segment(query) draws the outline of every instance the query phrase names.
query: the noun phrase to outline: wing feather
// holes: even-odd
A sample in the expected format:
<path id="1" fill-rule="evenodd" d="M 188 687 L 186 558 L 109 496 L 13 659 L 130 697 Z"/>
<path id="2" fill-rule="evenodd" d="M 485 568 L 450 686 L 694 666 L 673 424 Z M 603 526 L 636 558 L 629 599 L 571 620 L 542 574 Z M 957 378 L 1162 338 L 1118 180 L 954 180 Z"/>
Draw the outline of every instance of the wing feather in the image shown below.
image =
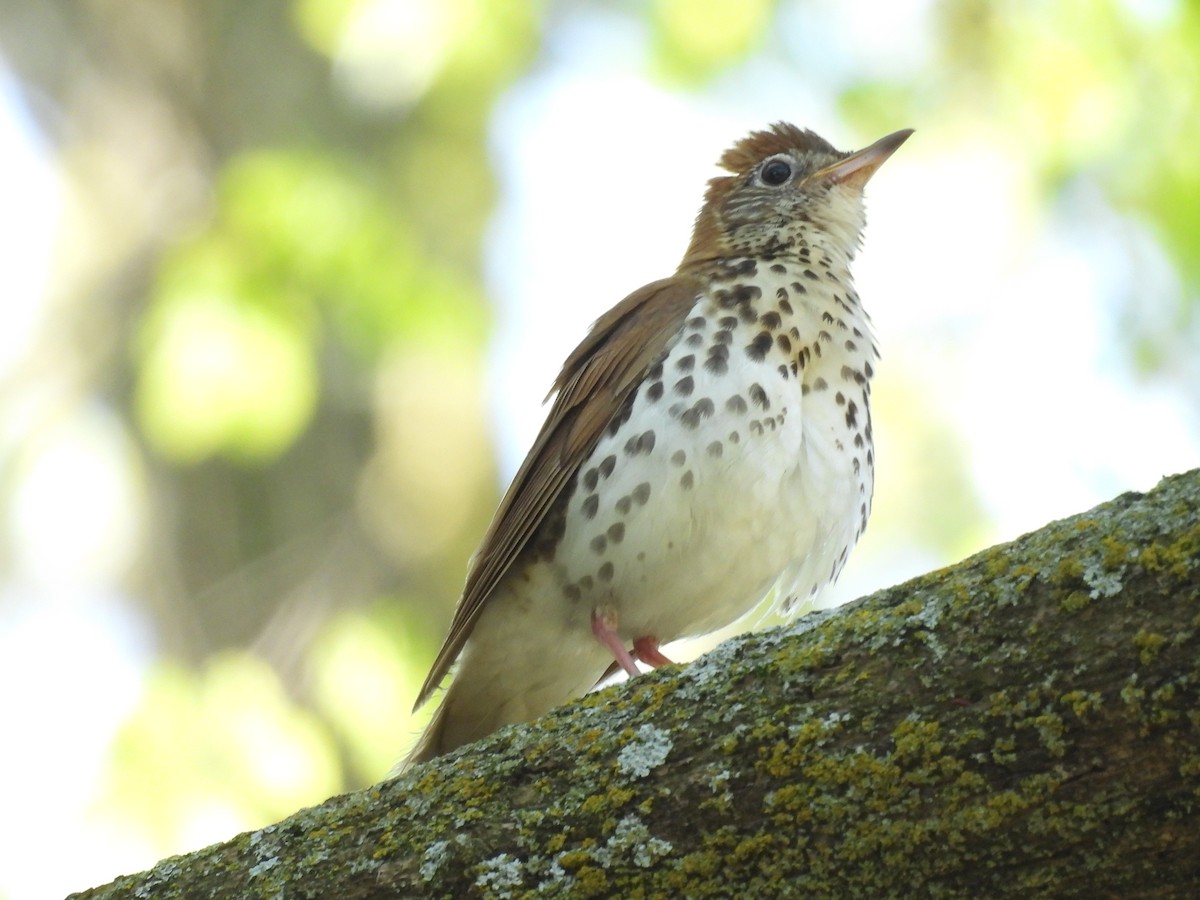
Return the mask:
<path id="1" fill-rule="evenodd" d="M 558 392 L 543 427 L 505 495 L 480 546 L 471 561 L 463 593 L 446 638 L 419 693 L 416 706 L 420 706 L 436 688 L 458 656 L 491 593 L 527 547 L 578 470 L 596 446 L 604 430 L 651 367 L 669 350 L 702 289 L 699 279 L 685 274 L 644 285 L 599 318 L 565 363 L 550 393 Z"/>

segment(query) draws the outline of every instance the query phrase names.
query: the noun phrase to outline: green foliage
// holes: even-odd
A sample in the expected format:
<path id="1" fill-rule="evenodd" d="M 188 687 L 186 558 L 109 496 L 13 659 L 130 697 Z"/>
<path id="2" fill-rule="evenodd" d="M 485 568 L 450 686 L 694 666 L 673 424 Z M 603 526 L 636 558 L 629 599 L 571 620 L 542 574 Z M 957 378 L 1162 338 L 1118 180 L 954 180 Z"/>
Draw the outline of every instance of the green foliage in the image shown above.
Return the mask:
<path id="1" fill-rule="evenodd" d="M 338 791 L 343 784 L 335 745 L 317 717 L 290 701 L 277 673 L 249 652 L 236 651 L 213 657 L 196 673 L 164 660 L 148 678 L 143 702 L 125 726 L 113 749 L 112 779 L 104 806 L 108 814 L 132 823 L 163 852 L 257 824 L 268 823 L 303 805 L 315 803 Z"/>
<path id="2" fill-rule="evenodd" d="M 440 332 L 459 331 L 480 335 L 475 297 L 466 284 L 422 260 L 420 249 L 399 211 L 386 205 L 363 179 L 328 155 L 277 152 L 255 154 L 232 161 L 221 177 L 216 215 L 204 232 L 174 249 L 160 265 L 158 284 L 141 333 L 138 407 L 143 429 L 160 452 L 178 461 L 194 461 L 219 452 L 236 459 L 270 458 L 285 449 L 309 422 L 317 400 L 322 323 L 328 323 L 332 337 L 366 365 L 398 339 L 427 340 Z"/>
<path id="3" fill-rule="evenodd" d="M 397 763 L 432 712 L 432 705 L 411 719 L 404 716 L 424 677 L 419 642 L 411 639 L 411 627 L 394 604 L 377 604 L 366 613 L 344 613 L 329 621 L 314 644 L 309 658 L 315 705 L 346 750 L 352 774 L 348 782 L 371 783 Z"/>
<path id="4" fill-rule="evenodd" d="M 685 81 L 700 81 L 738 63 L 759 48 L 770 26 L 776 3 L 771 0 L 654 0 L 650 5 L 647 17 L 659 65 L 668 77 Z"/>

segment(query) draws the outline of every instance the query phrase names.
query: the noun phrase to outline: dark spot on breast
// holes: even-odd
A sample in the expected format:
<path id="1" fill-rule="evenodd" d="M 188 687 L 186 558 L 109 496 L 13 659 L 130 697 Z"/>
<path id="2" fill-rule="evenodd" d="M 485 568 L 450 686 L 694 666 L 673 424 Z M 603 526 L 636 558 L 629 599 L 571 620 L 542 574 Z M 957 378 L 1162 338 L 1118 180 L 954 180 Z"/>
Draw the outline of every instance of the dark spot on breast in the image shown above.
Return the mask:
<path id="1" fill-rule="evenodd" d="M 748 410 L 748 406 L 745 400 L 740 395 L 736 394 L 728 398 L 725 404 L 727 410 L 737 415 L 745 414 Z"/>
<path id="2" fill-rule="evenodd" d="M 788 365 L 781 364 L 777 368 L 778 373 L 783 380 L 787 380 L 790 376 L 791 372 Z"/>
<path id="3" fill-rule="evenodd" d="M 854 401 L 850 401 L 847 407 L 845 417 L 846 426 L 851 429 L 855 428 L 857 425 L 857 407 Z"/>
<path id="4" fill-rule="evenodd" d="M 581 505 L 581 510 L 586 519 L 593 519 L 598 509 L 599 497 L 595 494 L 590 494 Z"/>
<path id="5" fill-rule="evenodd" d="M 747 324 L 754 324 L 758 319 L 758 314 L 756 309 L 750 305 L 743 305 L 738 308 L 739 318 Z"/>
<path id="6" fill-rule="evenodd" d="M 703 335 L 697 332 L 692 332 L 685 340 L 685 345 L 689 347 L 695 348 L 700 346 L 704 343 L 704 339 Z"/>
<path id="7" fill-rule="evenodd" d="M 788 336 L 784 334 L 778 334 L 776 337 L 776 344 L 783 353 L 790 355 L 792 350 L 792 343 Z M 784 373 L 786 378 L 786 367 L 784 367 Z"/>
<path id="8" fill-rule="evenodd" d="M 707 317 L 700 315 L 688 318 L 686 323 L 687 327 L 696 330 L 703 330 L 707 324 Z"/>
<path id="9" fill-rule="evenodd" d="M 663 363 L 660 361 L 651 366 L 647 373 L 647 380 L 657 380 L 662 378 L 663 370 Z"/>
<path id="10" fill-rule="evenodd" d="M 627 495 L 620 498 L 615 504 L 615 508 L 619 514 L 624 515 L 629 514 L 632 504 L 632 500 L 630 496 Z"/>
<path id="11" fill-rule="evenodd" d="M 776 263 L 771 265 L 771 271 L 778 274 L 782 274 L 786 273 L 786 266 Z"/>
<path id="12" fill-rule="evenodd" d="M 625 524 L 618 522 L 609 526 L 606 531 L 606 535 L 609 541 L 614 544 L 622 542 L 625 532 Z"/>
<path id="13" fill-rule="evenodd" d="M 693 430 L 697 428 L 701 420 L 710 417 L 714 410 L 714 405 L 712 400 L 708 398 L 702 398 L 695 403 L 692 407 L 681 414 L 680 419 L 681 423 L 686 427 Z"/>
<path id="14" fill-rule="evenodd" d="M 793 281 L 790 286 L 792 291 L 801 294 L 807 294 L 807 288 L 801 283 L 797 281 Z"/>
<path id="15" fill-rule="evenodd" d="M 655 402 L 661 398 L 663 394 L 663 385 L 661 381 L 656 381 L 648 386 L 646 395 L 649 402 Z"/>
<path id="16" fill-rule="evenodd" d="M 853 340 L 847 339 L 844 344 L 845 349 L 850 352 L 853 352 L 857 350 L 857 344 Z"/>
<path id="17" fill-rule="evenodd" d="M 776 292 L 776 297 L 778 301 L 782 302 L 786 302 L 789 296 L 786 287 L 779 287 Z"/>
<path id="18" fill-rule="evenodd" d="M 864 370 L 866 378 L 870 378 L 874 376 L 873 368 L 869 361 L 864 361 Z"/>
<path id="19" fill-rule="evenodd" d="M 720 458 L 723 454 L 723 446 L 721 441 L 713 441 L 707 446 L 706 451 L 708 455 L 714 458 Z"/>
<path id="20" fill-rule="evenodd" d="M 762 293 L 760 288 L 754 285 L 739 285 L 735 291 L 735 295 L 737 303 L 743 305 L 751 303 L 760 298 Z"/>
<path id="21" fill-rule="evenodd" d="M 837 391 L 835 395 L 835 403 L 840 406 L 845 404 L 845 396 L 841 391 Z"/>
<path id="22" fill-rule="evenodd" d="M 589 545 L 592 551 L 597 554 L 603 554 L 607 547 L 607 539 L 605 535 L 601 534 L 596 536 L 590 541 Z"/>
<path id="23" fill-rule="evenodd" d="M 736 316 L 723 316 L 718 321 L 719 328 L 731 330 L 736 328 L 740 322 Z"/>
<path id="24" fill-rule="evenodd" d="M 830 332 L 823 330 L 818 333 L 818 341 L 823 341 L 828 343 L 832 343 L 832 336 Z"/>
<path id="25" fill-rule="evenodd" d="M 695 357 L 691 354 L 687 354 L 676 361 L 676 368 L 682 372 L 689 372 L 694 369 L 695 361 Z"/>
<path id="26" fill-rule="evenodd" d="M 683 474 L 680 480 L 681 489 L 688 490 L 692 489 L 694 482 L 694 477 L 693 472 L 690 470 Z"/>
<path id="27" fill-rule="evenodd" d="M 739 432 L 735 431 L 729 433 L 727 440 L 731 443 L 735 445 L 740 443 L 740 437 Z"/>
<path id="28" fill-rule="evenodd" d="M 771 347 L 773 342 L 771 335 L 767 332 L 760 332 L 751 343 L 746 346 L 745 350 L 747 354 L 753 361 L 762 361 Z"/>
<path id="29" fill-rule="evenodd" d="M 694 388 L 694 381 L 692 376 L 686 376 L 675 383 L 673 390 L 677 394 L 685 397 L 690 395 Z"/>
<path id="30" fill-rule="evenodd" d="M 707 354 L 707 358 L 704 365 L 706 370 L 715 375 L 724 375 L 728 368 L 727 360 L 729 353 L 728 347 L 723 344 L 714 344 L 709 347 Z"/>
<path id="31" fill-rule="evenodd" d="M 749 424 L 749 428 L 751 435 L 760 436 L 763 434 L 763 428 L 762 423 L 758 420 L 752 420 Z"/>
<path id="32" fill-rule="evenodd" d="M 639 505 L 645 505 L 649 498 L 651 493 L 651 487 L 649 482 L 642 482 L 635 487 L 631 495 L 634 501 Z"/>
<path id="33" fill-rule="evenodd" d="M 677 466 L 681 466 L 686 462 L 687 456 L 686 452 L 681 449 L 675 451 L 670 458 L 672 463 Z"/>
<path id="34" fill-rule="evenodd" d="M 573 602 L 577 602 L 581 599 L 582 593 L 580 587 L 575 584 L 568 584 L 563 586 L 562 591 L 565 598 Z"/>
<path id="35" fill-rule="evenodd" d="M 652 451 L 655 444 L 655 434 L 653 430 L 649 430 L 639 435 L 630 438 L 626 443 L 624 447 L 625 453 L 632 456 L 642 454 L 648 454 Z"/>
<path id="36" fill-rule="evenodd" d="M 584 473 L 583 480 L 583 484 L 587 492 L 594 492 L 598 484 L 598 473 L 596 468 L 590 468 Z"/>
<path id="37" fill-rule="evenodd" d="M 770 402 L 766 393 L 762 386 L 757 383 L 753 383 L 748 390 L 748 396 L 752 403 L 764 411 L 770 408 Z"/>
<path id="38" fill-rule="evenodd" d="M 828 389 L 828 384 L 823 377 L 817 377 L 814 381 L 812 386 L 815 391 L 822 391 Z"/>
<path id="39" fill-rule="evenodd" d="M 732 333 L 728 330 L 720 330 L 714 334 L 713 339 L 717 344 L 728 345 L 732 343 Z"/>
<path id="40" fill-rule="evenodd" d="M 607 478 L 611 475 L 615 467 L 616 461 L 615 455 L 608 455 L 599 465 L 599 472 L 602 477 Z"/>
<path id="41" fill-rule="evenodd" d="M 805 269 L 803 273 L 804 277 L 810 280 L 819 280 L 819 276 L 814 272 L 810 269 Z"/>
<path id="42" fill-rule="evenodd" d="M 763 314 L 760 318 L 760 324 L 769 331 L 773 331 L 779 328 L 781 324 L 781 316 L 779 312 L 773 310 Z"/>
<path id="43" fill-rule="evenodd" d="M 614 575 L 614 568 L 613 563 L 610 561 L 601 565 L 597 572 L 597 578 L 602 582 L 611 582 Z"/>
<path id="44" fill-rule="evenodd" d="M 826 311 L 822 313 L 822 321 L 828 324 L 834 324 L 834 318 L 832 314 Z"/>

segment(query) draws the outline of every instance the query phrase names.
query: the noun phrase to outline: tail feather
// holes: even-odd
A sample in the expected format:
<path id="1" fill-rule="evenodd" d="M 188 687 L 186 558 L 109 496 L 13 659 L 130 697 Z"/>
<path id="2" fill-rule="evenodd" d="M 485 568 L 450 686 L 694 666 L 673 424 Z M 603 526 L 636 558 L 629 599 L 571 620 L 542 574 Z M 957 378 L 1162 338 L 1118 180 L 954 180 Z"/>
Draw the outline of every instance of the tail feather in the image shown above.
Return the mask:
<path id="1" fill-rule="evenodd" d="M 397 772 L 404 771 L 414 765 L 428 761 L 454 748 L 445 746 L 445 732 L 447 716 L 447 708 L 444 702 L 439 704 L 433 718 L 422 733 L 416 744 L 396 768 Z"/>
<path id="2" fill-rule="evenodd" d="M 587 632 L 578 635 L 561 633 L 541 653 L 518 656 L 508 652 L 511 642 L 478 641 L 478 632 L 464 649 L 458 668 L 431 721 L 412 750 L 397 768 L 399 772 L 413 765 L 430 760 L 466 744 L 479 740 L 505 725 L 532 721 L 559 705 L 584 693 L 596 683 L 611 658 L 607 650 Z"/>

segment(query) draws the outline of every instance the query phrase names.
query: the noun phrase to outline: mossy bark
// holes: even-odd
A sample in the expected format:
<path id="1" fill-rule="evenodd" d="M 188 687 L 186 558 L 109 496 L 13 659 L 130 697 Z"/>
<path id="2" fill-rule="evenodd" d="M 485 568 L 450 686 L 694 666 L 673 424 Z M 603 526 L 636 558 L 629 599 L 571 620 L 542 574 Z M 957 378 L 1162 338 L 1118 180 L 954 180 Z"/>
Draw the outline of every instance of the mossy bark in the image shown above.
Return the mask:
<path id="1" fill-rule="evenodd" d="M 670 667 L 590 696 L 530 726 L 504 729 L 483 742 L 369 789 L 339 797 L 278 823 L 76 896 L 93 898 L 495 896 L 1192 897 L 1200 886 L 1200 474 L 1199 470 L 1165 480 L 1148 495 L 1130 494 L 947 568 L 782 629 L 739 637 L 686 667 Z"/>

